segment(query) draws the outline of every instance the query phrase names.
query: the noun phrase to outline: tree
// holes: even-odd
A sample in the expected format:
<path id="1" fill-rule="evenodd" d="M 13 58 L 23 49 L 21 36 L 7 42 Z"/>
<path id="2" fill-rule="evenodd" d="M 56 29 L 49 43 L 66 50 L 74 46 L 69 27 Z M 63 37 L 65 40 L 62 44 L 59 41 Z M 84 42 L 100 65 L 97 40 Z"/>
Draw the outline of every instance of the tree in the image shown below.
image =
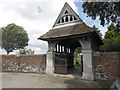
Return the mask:
<path id="1" fill-rule="evenodd" d="M 29 50 L 25 49 L 20 49 L 19 52 L 19 54 L 25 54 L 29 55 L 34 54 L 34 50 L 28 49 Z"/>
<path id="2" fill-rule="evenodd" d="M 114 25 L 113 22 L 108 28 L 108 30 L 105 34 L 105 39 L 110 39 L 118 37 L 118 35 L 120 35 L 119 31 L 118 30 Z"/>
<path id="3" fill-rule="evenodd" d="M 74 54 L 75 58 L 77 58 L 78 57 L 78 53 L 79 55 L 82 51 L 82 47 L 79 47 L 75 49 Z"/>
<path id="4" fill-rule="evenodd" d="M 118 2 L 84 2 L 82 6 L 83 8 L 83 12 L 86 13 L 88 17 L 91 17 L 94 21 L 97 17 L 98 15 L 101 22 L 100 24 L 104 26 L 106 24 L 108 24 L 112 22 L 113 23 L 114 23 L 119 31 L 120 33 L 120 1 Z"/>
<path id="5" fill-rule="evenodd" d="M 120 37 L 119 37 L 115 39 L 104 39 L 104 46 L 103 44 L 100 48 L 100 51 L 105 52 L 111 52 L 116 51 L 120 51 L 120 46 L 119 48 L 120 44 Z"/>
<path id="6" fill-rule="evenodd" d="M 97 29 L 95 25 L 93 25 L 93 28 L 97 33 L 102 40 L 102 34 L 98 28 Z"/>
<path id="7" fill-rule="evenodd" d="M 108 51 L 106 52 L 115 51 L 120 51 L 120 46 L 119 48 L 120 44 L 120 34 L 117 29 L 114 25 L 115 24 L 111 24 L 108 28 L 108 31 L 106 32 L 103 40 L 104 40 L 104 46 L 103 44 L 100 48 L 101 51 Z"/>
<path id="8" fill-rule="evenodd" d="M 82 47 L 79 47 L 75 49 L 74 54 L 74 66 L 79 66 L 81 63 L 81 57 L 80 53 L 82 52 Z"/>
<path id="9" fill-rule="evenodd" d="M 2 45 L 1 45 L 3 50 L 4 49 L 5 49 L 7 53 L 8 54 L 14 50 L 21 49 L 28 45 L 28 41 L 29 41 L 27 32 L 23 29 L 25 28 L 21 28 L 23 27 L 17 25 L 13 23 L 14 24 L 10 24 L 5 27 L 2 28 Z"/>

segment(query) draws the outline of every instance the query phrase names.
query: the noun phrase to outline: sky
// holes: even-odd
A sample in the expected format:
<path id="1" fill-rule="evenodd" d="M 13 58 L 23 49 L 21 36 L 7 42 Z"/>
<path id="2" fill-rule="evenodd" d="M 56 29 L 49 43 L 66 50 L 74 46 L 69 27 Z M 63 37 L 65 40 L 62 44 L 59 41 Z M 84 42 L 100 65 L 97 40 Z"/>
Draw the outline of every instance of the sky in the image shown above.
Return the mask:
<path id="1" fill-rule="evenodd" d="M 107 30 L 107 28 L 100 25 L 99 26 L 100 22 L 99 19 L 93 21 L 91 18 L 85 16 L 87 16 L 87 15 L 83 13 L 82 4 L 84 2 L 80 2 L 79 0 L 0 0 L 0 27 L 4 27 L 11 23 L 15 23 L 15 24 L 20 26 L 24 28 L 27 31 L 29 38 L 28 46 L 25 48 L 30 49 L 31 49 L 35 51 L 35 54 L 44 54 L 47 52 L 48 46 L 47 42 L 45 41 L 38 40 L 37 38 L 45 33 L 51 29 L 61 10 L 64 5 L 65 2 L 69 2 L 68 3 L 79 16 L 87 25 L 91 27 L 94 25 L 100 30 L 101 30 L 101 32 L 104 36 L 104 34 Z M 0 54 L 6 54 L 6 51 L 1 49 L 0 50 Z M 15 54 L 19 52 L 17 51 L 15 51 L 9 54 Z"/>

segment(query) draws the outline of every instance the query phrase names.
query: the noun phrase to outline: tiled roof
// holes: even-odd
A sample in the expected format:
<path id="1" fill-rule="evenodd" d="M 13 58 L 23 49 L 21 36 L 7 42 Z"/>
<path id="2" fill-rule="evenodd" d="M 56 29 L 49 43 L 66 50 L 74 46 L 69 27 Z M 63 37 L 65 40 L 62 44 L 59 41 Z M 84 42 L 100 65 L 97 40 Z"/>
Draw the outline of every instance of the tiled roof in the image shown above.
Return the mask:
<path id="1" fill-rule="evenodd" d="M 62 37 L 74 35 L 78 35 L 88 33 L 93 32 L 95 31 L 84 23 L 80 23 L 82 24 L 78 24 L 64 27 L 58 28 L 53 28 L 43 35 L 38 38 L 39 39 L 45 40 L 46 39 L 53 38 Z"/>

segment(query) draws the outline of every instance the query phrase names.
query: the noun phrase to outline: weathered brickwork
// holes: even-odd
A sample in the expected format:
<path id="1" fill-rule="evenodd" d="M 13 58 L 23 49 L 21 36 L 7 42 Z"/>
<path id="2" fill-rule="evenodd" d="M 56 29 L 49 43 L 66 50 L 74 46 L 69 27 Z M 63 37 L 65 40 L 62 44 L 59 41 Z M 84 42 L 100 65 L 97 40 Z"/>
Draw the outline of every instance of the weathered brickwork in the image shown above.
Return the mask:
<path id="1" fill-rule="evenodd" d="M 19 57 L 15 55 L 4 55 L 0 56 L 1 57 L 3 58 L 1 59 L 0 60 L 2 60 L 2 71 L 20 72 L 30 72 L 41 73 L 45 73 L 46 67 L 46 55 L 22 55 Z M 113 80 L 117 78 L 118 77 L 120 77 L 120 52 L 103 52 L 99 53 L 94 53 L 93 60 L 94 65 L 95 77 L 96 79 L 105 80 Z"/>
<path id="2" fill-rule="evenodd" d="M 120 67 L 119 69 L 120 65 L 120 53 L 118 52 L 102 52 L 98 55 L 93 57 L 95 69 L 95 75 L 96 79 L 107 80 L 113 80 L 117 78 L 118 77 L 120 77 Z"/>
<path id="3" fill-rule="evenodd" d="M 46 55 L 23 55 L 19 56 L 13 55 L 2 55 L 2 71 L 7 71 L 22 72 L 33 72 L 40 73 L 40 72 L 44 73 L 46 68 Z"/>

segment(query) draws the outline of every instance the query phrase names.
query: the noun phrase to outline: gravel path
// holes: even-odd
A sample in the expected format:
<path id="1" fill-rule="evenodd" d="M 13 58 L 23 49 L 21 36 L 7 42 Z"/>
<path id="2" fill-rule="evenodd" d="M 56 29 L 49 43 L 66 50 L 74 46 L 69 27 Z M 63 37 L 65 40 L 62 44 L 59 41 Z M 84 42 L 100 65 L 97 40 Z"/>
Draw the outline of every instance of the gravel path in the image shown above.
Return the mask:
<path id="1" fill-rule="evenodd" d="M 89 81 L 78 79 L 73 78 L 64 76 L 54 76 L 42 74 L 26 73 L 9 73 L 5 72 L 3 73 L 2 74 L 2 88 L 100 88 L 100 86 L 96 83 L 92 81 Z"/>

